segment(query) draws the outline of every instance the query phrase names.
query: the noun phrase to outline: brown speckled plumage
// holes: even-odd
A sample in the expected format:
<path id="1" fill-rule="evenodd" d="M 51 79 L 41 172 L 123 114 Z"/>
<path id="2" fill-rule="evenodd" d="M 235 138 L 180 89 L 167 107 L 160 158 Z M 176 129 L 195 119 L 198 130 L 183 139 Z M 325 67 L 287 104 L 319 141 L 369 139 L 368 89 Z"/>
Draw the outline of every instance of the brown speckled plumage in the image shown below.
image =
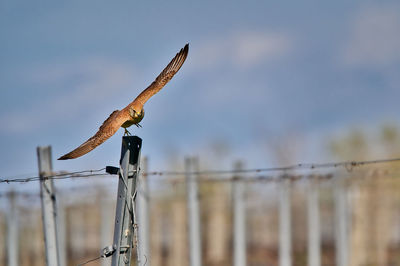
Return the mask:
<path id="1" fill-rule="evenodd" d="M 164 69 L 150 86 L 149 86 L 136 97 L 135 100 L 123 109 L 114 111 L 103 123 L 95 135 L 90 138 L 76 149 L 62 156 L 57 160 L 64 160 L 77 158 L 89 152 L 95 148 L 116 133 L 116 132 L 125 122 L 133 120 L 131 114 L 133 109 L 137 113 L 141 113 L 144 105 L 150 98 L 164 87 L 179 70 L 185 61 L 188 54 L 189 46 L 187 43 Z"/>

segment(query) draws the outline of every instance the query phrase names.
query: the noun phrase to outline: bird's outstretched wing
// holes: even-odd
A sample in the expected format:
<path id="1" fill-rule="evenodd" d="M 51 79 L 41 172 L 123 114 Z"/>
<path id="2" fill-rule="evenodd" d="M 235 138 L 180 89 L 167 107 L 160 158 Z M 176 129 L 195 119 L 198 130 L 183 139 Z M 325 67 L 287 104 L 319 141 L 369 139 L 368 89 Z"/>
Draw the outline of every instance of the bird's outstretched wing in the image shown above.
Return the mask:
<path id="1" fill-rule="evenodd" d="M 142 110 L 143 106 L 151 97 L 162 89 L 172 78 L 179 70 L 185 61 L 187 57 L 189 49 L 189 44 L 186 44 L 176 55 L 164 69 L 151 84 L 134 99 L 134 101 L 129 104 L 126 108 L 131 108 L 138 112 Z"/>
<path id="2" fill-rule="evenodd" d="M 85 142 L 81 145 L 72 151 L 57 159 L 62 160 L 73 159 L 81 156 L 89 152 L 95 148 L 113 135 L 116 134 L 115 133 L 127 119 L 126 114 L 116 109 L 103 123 L 95 135 L 90 138 Z"/>
<path id="3" fill-rule="evenodd" d="M 127 121 L 131 119 L 130 114 L 130 108 L 140 113 L 146 101 L 164 87 L 166 83 L 168 83 L 183 64 L 188 54 L 189 45 L 187 43 L 184 48 L 182 48 L 165 68 L 159 75 L 152 84 L 136 97 L 134 101 L 120 111 L 118 110 L 114 111 L 104 122 L 95 135 L 90 138 L 76 149 L 62 156 L 57 160 L 64 160 L 77 158 L 89 152 L 109 138 Z"/>

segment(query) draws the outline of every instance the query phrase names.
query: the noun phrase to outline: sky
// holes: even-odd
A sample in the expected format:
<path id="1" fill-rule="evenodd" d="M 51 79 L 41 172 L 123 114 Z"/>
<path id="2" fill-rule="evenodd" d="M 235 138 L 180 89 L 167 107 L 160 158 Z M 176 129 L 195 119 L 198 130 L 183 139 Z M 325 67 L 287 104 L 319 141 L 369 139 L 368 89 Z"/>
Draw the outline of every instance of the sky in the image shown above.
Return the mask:
<path id="1" fill-rule="evenodd" d="M 226 147 L 228 153 L 220 155 L 230 159 L 245 159 L 247 167 L 269 167 L 275 164 L 268 156 L 269 143 L 285 136 L 297 137 L 307 144 L 298 162 L 320 162 L 324 157 L 326 137 L 355 127 L 378 128 L 383 122 L 398 123 L 400 111 L 400 4 L 396 1 L 176 1 L 120 1 L 116 2 L 96 0 L 55 2 L 51 1 L 0 1 L 0 176 L 4 178 L 37 175 L 36 146 L 52 145 L 53 169 L 72 171 L 103 168 L 107 165 L 118 166 L 122 129 L 102 145 L 83 157 L 74 160 L 56 161 L 58 157 L 70 151 L 92 136 L 112 111 L 123 108 L 150 84 L 172 58 L 186 43 L 190 44 L 189 56 L 181 69 L 165 88 L 147 102 L 141 128 L 131 128 L 131 132 L 143 139 L 142 155 L 148 156 L 150 168 L 154 170 L 166 170 L 172 167 L 170 158 L 197 155 L 214 159 L 216 145 Z"/>

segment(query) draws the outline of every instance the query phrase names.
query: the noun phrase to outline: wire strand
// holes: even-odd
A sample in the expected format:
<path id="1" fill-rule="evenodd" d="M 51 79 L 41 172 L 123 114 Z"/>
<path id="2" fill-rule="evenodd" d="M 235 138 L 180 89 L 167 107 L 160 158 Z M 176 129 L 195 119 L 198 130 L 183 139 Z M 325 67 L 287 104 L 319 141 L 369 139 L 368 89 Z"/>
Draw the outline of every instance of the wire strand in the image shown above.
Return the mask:
<path id="1" fill-rule="evenodd" d="M 325 168 L 331 168 L 344 167 L 348 170 L 358 166 L 361 166 L 373 164 L 396 162 L 400 161 L 400 158 L 394 158 L 390 159 L 383 159 L 364 161 L 347 161 L 327 163 L 301 163 L 293 165 L 279 167 L 261 168 L 250 169 L 230 170 L 214 170 L 198 171 L 190 172 L 168 171 L 158 171 L 143 173 L 143 175 L 148 176 L 153 176 L 176 175 L 219 175 L 237 173 L 250 173 L 271 172 L 288 171 L 292 170 L 307 169 L 311 170 Z"/>
<path id="2" fill-rule="evenodd" d="M 350 172 L 353 168 L 367 165 L 387 163 L 399 162 L 400 158 L 393 158 L 391 159 L 382 159 L 363 161 L 348 161 L 324 163 L 302 163 L 286 166 L 278 167 L 232 170 L 209 170 L 189 172 L 183 171 L 155 171 L 142 173 L 143 176 L 168 176 L 191 175 L 217 175 L 247 173 L 276 172 L 282 172 L 296 170 L 303 170 L 307 169 L 312 170 L 326 168 L 332 168 L 343 167 Z M 106 173 L 98 173 L 105 170 L 105 167 L 97 170 L 85 170 L 73 172 L 63 172 L 56 174 L 41 176 L 36 176 L 25 178 L 17 178 L 13 179 L 1 178 L 0 183 L 24 183 L 33 181 L 54 179 L 55 180 L 62 179 L 83 178 L 99 176 L 112 176 L 112 174 Z"/>
<path id="3" fill-rule="evenodd" d="M 106 169 L 104 168 L 100 168 L 102 169 L 90 170 L 85 170 L 73 172 L 63 172 L 56 174 L 39 176 L 35 176 L 26 178 L 20 178 L 8 179 L 4 178 L 0 179 L 0 183 L 24 183 L 34 181 L 44 180 L 55 179 L 62 179 L 83 178 L 95 176 L 100 176 L 111 175 L 107 173 L 98 173 L 104 170 Z"/>

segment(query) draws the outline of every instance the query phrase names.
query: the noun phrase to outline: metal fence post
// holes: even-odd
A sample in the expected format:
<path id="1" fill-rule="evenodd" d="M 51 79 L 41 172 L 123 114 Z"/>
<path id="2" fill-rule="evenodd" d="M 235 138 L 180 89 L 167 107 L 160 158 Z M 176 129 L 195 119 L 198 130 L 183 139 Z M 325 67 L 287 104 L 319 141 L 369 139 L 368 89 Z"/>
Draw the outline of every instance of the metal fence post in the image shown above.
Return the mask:
<path id="1" fill-rule="evenodd" d="M 51 179 L 46 179 L 46 176 L 50 176 L 52 172 L 51 149 L 50 145 L 45 147 L 37 147 L 38 164 L 40 180 L 40 187 L 41 203 L 42 211 L 43 227 L 45 243 L 46 257 L 46 265 L 51 266 L 59 265 L 59 255 L 57 235 L 56 220 L 57 216 L 56 205 L 56 197 L 54 189 L 53 180 Z"/>
<path id="2" fill-rule="evenodd" d="M 244 189 L 244 185 L 243 180 L 240 180 L 240 176 L 234 176 L 232 187 L 233 207 L 233 233 L 234 243 L 233 245 L 234 249 L 233 254 L 233 258 L 234 266 L 246 266 L 246 215 L 245 208 Z M 243 163 L 239 161 L 234 164 L 234 170 L 238 171 L 243 169 Z"/>
<path id="3" fill-rule="evenodd" d="M 279 266 L 292 266 L 291 253 L 291 198 L 290 194 L 291 188 L 290 180 L 288 178 L 284 178 L 280 183 L 280 189 L 279 220 Z"/>
<path id="4" fill-rule="evenodd" d="M 139 266 L 145 265 L 149 266 L 151 265 L 150 261 L 149 234 L 149 216 L 148 203 L 149 201 L 148 180 L 144 173 L 148 172 L 148 161 L 147 157 L 144 157 L 141 162 L 141 174 L 139 175 L 138 186 L 137 204 L 138 216 L 138 235 L 139 243 L 138 248 Z"/>
<path id="5" fill-rule="evenodd" d="M 18 261 L 18 222 L 16 202 L 16 195 L 15 191 L 11 191 L 7 194 L 9 203 L 9 209 L 7 219 L 7 251 L 8 265 L 11 266 L 16 266 L 19 264 Z"/>
<path id="6" fill-rule="evenodd" d="M 186 174 L 187 194 L 187 205 L 189 217 L 188 218 L 189 239 L 190 257 L 190 266 L 202 266 L 201 257 L 201 244 L 200 223 L 199 200 L 198 190 L 197 183 L 197 176 L 192 173 L 197 170 L 195 164 L 197 163 L 194 158 L 187 157 L 189 158 L 185 158 L 185 170 Z"/>
<path id="7" fill-rule="evenodd" d="M 134 245 L 137 245 L 136 236 L 136 220 L 135 207 L 136 187 L 137 177 L 139 173 L 139 160 L 142 143 L 142 139 L 136 136 L 124 136 L 122 139 L 122 143 L 120 165 L 118 191 L 115 221 L 113 245 L 115 251 L 112 257 L 112 266 L 130 265 L 132 249 Z"/>
<path id="8" fill-rule="evenodd" d="M 343 177 L 338 177 L 334 183 L 334 190 L 335 212 L 335 232 L 336 240 L 335 238 L 336 258 L 336 266 L 348 266 L 348 251 L 349 247 L 348 242 L 348 223 L 347 196 L 346 189 Z"/>
<path id="9" fill-rule="evenodd" d="M 308 182 L 307 192 L 308 226 L 308 266 L 321 266 L 320 253 L 321 250 L 320 245 L 320 226 L 319 203 L 319 188 L 318 184 L 316 180 L 310 179 Z"/>

